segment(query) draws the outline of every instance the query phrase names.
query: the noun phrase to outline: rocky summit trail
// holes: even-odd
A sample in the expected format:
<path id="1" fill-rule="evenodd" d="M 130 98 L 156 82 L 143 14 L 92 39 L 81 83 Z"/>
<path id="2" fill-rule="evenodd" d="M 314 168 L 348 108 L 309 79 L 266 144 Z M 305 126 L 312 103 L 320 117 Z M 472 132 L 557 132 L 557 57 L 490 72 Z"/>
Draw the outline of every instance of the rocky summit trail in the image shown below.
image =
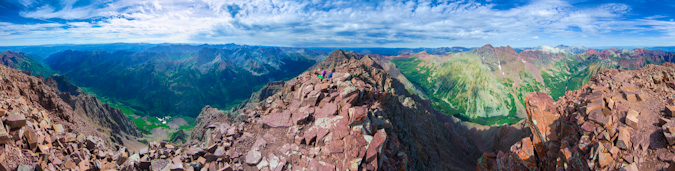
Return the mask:
<path id="1" fill-rule="evenodd" d="M 673 118 L 675 95 L 675 63 L 665 63 L 660 65 L 649 65 L 634 71 L 613 69 L 601 71 L 579 90 L 568 92 L 556 102 L 545 93 L 531 93 L 528 98 L 526 108 L 528 116 L 527 121 L 532 131 L 532 135 L 511 146 L 510 150 L 484 154 L 479 163 L 477 170 L 624 170 L 658 170 L 675 168 L 674 160 L 675 154 L 675 122 Z"/>

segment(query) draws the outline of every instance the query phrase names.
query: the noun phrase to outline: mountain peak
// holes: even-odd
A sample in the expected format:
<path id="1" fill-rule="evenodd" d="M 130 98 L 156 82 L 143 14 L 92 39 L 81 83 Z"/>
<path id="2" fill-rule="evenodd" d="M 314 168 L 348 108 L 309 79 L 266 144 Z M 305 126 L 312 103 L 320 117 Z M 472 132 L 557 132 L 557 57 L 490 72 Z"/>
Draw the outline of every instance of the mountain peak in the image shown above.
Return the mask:
<path id="1" fill-rule="evenodd" d="M 482 45 L 481 49 L 494 49 L 494 48 L 491 44 L 487 44 L 483 46 Z"/>

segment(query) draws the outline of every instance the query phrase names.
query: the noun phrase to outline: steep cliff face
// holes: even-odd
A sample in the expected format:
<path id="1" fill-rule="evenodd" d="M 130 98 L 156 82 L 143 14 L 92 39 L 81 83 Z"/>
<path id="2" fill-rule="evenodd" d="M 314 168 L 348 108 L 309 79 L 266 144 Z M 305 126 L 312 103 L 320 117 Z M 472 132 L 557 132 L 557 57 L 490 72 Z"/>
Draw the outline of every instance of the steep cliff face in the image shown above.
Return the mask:
<path id="1" fill-rule="evenodd" d="M 675 168 L 673 161 L 675 140 L 675 123 L 673 119 L 675 111 L 675 63 L 666 63 L 659 65 L 649 65 L 634 71 L 612 69 L 601 71 L 579 90 L 568 92 L 556 102 L 546 93 L 531 93 L 526 103 L 527 119 L 532 135 L 516 143 L 508 150 L 484 154 L 478 166 L 478 170 L 502 170 L 506 169 L 525 170 L 617 170 L 621 169 L 632 170 L 658 170 Z"/>
<path id="2" fill-rule="evenodd" d="M 199 118 L 192 136 L 193 144 L 216 150 L 213 152 L 204 152 L 207 156 L 218 153 L 230 160 L 219 162 L 208 162 L 207 166 L 219 166 L 223 165 L 246 169 L 307 169 L 312 170 L 379 169 L 392 169 L 405 168 L 413 170 L 443 169 L 472 170 L 464 166 L 475 164 L 479 149 L 452 129 L 455 122 L 436 112 L 431 109 L 429 102 L 409 94 L 403 85 L 388 75 L 372 58 L 351 52 L 346 53 L 338 50 L 333 52 L 328 59 L 295 78 L 288 81 L 271 83 L 259 93 L 253 95 L 249 101 L 234 111 L 224 113 L 209 107 L 204 108 Z M 238 118 L 234 118 L 228 113 L 238 113 Z M 318 77 L 325 70 L 324 80 Z M 195 134 L 195 132 L 206 132 L 203 134 Z M 332 71 L 332 77 L 327 77 Z"/>
<path id="3" fill-rule="evenodd" d="M 45 80 L 45 84 L 51 86 L 54 90 L 58 90 L 57 95 L 65 102 L 70 105 L 74 112 L 83 114 L 112 135 L 119 136 L 129 135 L 136 136 L 140 135 L 135 125 L 130 121 L 128 117 L 119 110 L 111 107 L 106 104 L 102 103 L 95 97 L 88 95 L 78 87 L 72 84 L 68 79 L 63 76 L 56 75 L 50 77 Z"/>

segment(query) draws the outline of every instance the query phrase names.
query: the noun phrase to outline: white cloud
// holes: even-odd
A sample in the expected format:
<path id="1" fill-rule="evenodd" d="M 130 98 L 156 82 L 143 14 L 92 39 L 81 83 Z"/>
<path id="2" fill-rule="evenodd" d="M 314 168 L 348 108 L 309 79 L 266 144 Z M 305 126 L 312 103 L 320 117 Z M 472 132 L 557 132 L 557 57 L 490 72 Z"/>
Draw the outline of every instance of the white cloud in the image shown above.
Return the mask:
<path id="1" fill-rule="evenodd" d="M 243 0 L 222 1 L 218 0 L 143 0 L 120 0 L 115 2 L 95 1 L 89 5 L 74 7 L 75 1 L 64 1 L 57 7 L 46 5 L 21 12 L 22 17 L 47 20 L 64 19 L 57 27 L 47 24 L 30 24 L 31 29 L 15 29 L 17 24 L 3 23 L 8 27 L 0 28 L 0 34 L 10 34 L 9 38 L 0 38 L 0 44 L 8 45 L 20 40 L 27 44 L 39 44 L 42 39 L 63 43 L 74 40 L 93 43 L 122 41 L 127 42 L 143 42 L 234 43 L 291 46 L 447 46 L 451 45 L 478 46 L 487 43 L 519 45 L 530 44 L 534 41 L 571 40 L 581 37 L 602 37 L 612 32 L 655 30 L 675 36 L 675 28 L 672 21 L 660 21 L 661 16 L 636 20 L 622 20 L 622 16 L 631 13 L 631 8 L 625 4 L 612 3 L 586 8 L 577 8 L 562 0 L 538 0 L 525 5 L 505 10 L 496 10 L 493 5 L 471 2 L 452 2 L 432 3 L 428 1 L 399 1 L 387 0 L 370 3 L 359 1 L 337 0 L 333 1 Z M 640 27 L 646 23 L 650 27 Z"/>

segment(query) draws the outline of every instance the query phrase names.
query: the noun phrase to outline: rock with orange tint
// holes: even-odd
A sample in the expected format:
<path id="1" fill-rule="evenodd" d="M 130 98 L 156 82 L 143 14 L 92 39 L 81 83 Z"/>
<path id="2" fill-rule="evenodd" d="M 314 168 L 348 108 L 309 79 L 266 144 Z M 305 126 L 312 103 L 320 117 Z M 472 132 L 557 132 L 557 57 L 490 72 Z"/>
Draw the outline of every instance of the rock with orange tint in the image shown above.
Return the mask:
<path id="1" fill-rule="evenodd" d="M 511 151 L 516 153 L 519 159 L 525 167 L 526 167 L 530 170 L 533 170 L 537 168 L 536 158 L 534 152 L 534 147 L 529 137 L 527 137 L 522 139 L 522 140 L 511 147 Z"/>
<path id="2" fill-rule="evenodd" d="M 560 123 L 559 119 L 560 115 L 556 109 L 555 102 L 548 94 L 538 92 L 536 93 L 531 93 L 527 100 L 526 105 L 526 109 L 528 116 L 528 122 L 533 136 L 532 141 L 534 145 L 535 150 L 539 156 L 547 156 L 549 144 L 550 141 L 557 141 L 558 139 L 557 131 L 559 131 Z"/>

